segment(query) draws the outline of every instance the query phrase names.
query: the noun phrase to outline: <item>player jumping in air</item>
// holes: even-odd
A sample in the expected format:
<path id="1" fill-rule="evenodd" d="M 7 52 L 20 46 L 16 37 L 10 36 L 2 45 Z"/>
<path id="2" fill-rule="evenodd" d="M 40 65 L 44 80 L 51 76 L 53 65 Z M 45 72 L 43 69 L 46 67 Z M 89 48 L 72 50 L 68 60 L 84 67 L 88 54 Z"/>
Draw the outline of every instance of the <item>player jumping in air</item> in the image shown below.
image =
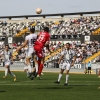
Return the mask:
<path id="1" fill-rule="evenodd" d="M 39 77 L 40 80 L 41 78 L 40 79 L 41 74 L 42 70 L 43 70 L 44 60 L 44 54 L 43 50 L 45 46 L 46 46 L 49 51 L 50 51 L 49 48 L 50 35 L 49 34 L 49 28 L 48 27 L 44 27 L 43 31 L 41 32 L 39 33 L 41 34 L 39 34 L 34 46 L 34 49 L 36 53 L 35 61 L 38 65 L 36 67 L 36 73 L 38 73 Z M 36 59 L 37 58 L 39 59 Z"/>
<path id="2" fill-rule="evenodd" d="M 28 47 L 26 59 L 26 65 L 28 69 L 29 77 L 32 75 L 32 69 L 30 60 L 32 56 L 33 52 L 34 54 L 34 50 L 33 46 L 37 38 L 37 35 L 35 33 L 34 35 L 35 29 L 36 28 L 32 27 L 30 29 L 30 34 L 25 37 L 25 41 L 24 41 L 23 45 L 18 48 L 17 47 L 17 52 L 19 52 L 19 50 L 20 50 L 27 45 L 28 45 Z"/>

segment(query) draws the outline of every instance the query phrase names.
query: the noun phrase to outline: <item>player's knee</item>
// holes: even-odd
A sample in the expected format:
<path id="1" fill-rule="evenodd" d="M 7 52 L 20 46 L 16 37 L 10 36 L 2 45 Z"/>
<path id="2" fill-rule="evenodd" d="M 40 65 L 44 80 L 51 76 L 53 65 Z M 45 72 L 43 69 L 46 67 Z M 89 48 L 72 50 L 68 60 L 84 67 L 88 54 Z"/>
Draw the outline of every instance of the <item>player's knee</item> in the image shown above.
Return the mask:
<path id="1" fill-rule="evenodd" d="M 6 65 L 5 64 L 5 68 L 8 68 L 10 66 Z"/>
<path id="2" fill-rule="evenodd" d="M 66 70 L 66 74 L 69 74 L 69 70 Z"/>
<path id="3" fill-rule="evenodd" d="M 61 69 L 60 73 L 63 74 L 64 70 L 65 69 Z"/>

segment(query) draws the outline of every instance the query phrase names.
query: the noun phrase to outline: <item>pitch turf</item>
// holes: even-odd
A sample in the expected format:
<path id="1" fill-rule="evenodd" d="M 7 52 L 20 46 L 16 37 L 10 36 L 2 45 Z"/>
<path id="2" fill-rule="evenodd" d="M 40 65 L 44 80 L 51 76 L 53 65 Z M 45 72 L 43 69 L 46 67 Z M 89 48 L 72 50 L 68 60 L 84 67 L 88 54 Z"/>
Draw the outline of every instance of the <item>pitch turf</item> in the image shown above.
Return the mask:
<path id="1" fill-rule="evenodd" d="M 17 81 L 15 82 L 13 82 L 13 77 L 9 75 L 8 75 L 7 79 L 3 79 L 2 77 L 4 74 L 4 72 L 0 72 L 0 100 L 100 100 L 100 90 L 98 90 L 98 86 L 100 86 L 100 78 L 97 78 L 97 75 L 93 75 L 75 74 L 70 74 L 69 81 L 69 85 L 67 86 L 63 86 L 63 85 L 65 81 L 65 76 L 64 74 L 61 80 L 60 84 L 55 84 L 54 81 L 56 81 L 58 77 L 58 73 L 44 73 L 43 77 L 42 75 L 42 80 L 38 80 L 37 78 L 34 80 L 30 80 L 30 79 L 26 77 L 26 73 L 22 72 L 13 72 L 15 73 L 17 77 Z"/>

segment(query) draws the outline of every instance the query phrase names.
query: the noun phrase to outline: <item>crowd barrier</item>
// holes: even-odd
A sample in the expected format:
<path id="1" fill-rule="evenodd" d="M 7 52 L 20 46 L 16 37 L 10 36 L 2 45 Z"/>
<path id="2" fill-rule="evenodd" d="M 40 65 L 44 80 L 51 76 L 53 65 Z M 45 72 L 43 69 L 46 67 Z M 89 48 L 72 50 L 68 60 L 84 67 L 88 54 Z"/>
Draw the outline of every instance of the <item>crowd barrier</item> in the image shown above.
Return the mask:
<path id="1" fill-rule="evenodd" d="M 47 68 L 51 67 L 52 68 L 60 68 L 61 65 L 62 67 L 62 64 L 54 63 L 45 63 L 45 67 Z M 85 69 L 85 64 L 73 64 L 75 65 L 72 67 L 70 68 L 75 69 Z"/>
<path id="2" fill-rule="evenodd" d="M 49 67 L 52 68 L 60 68 L 58 67 L 62 66 L 57 63 L 46 63 L 45 62 L 44 67 L 49 68 Z M 23 67 L 24 67 L 24 62 L 16 61 L 12 64 L 10 65 L 13 67 L 20 67 L 18 66 Z M 84 69 L 85 65 L 83 64 L 76 64 L 71 68 L 80 69 Z M 1 64 L 0 62 L 0 67 L 3 67 L 4 65 L 3 61 Z M 31 62 L 31 65 L 33 65 L 33 62 Z"/>
<path id="3" fill-rule="evenodd" d="M 56 63 L 58 62 L 48 62 L 50 63 L 46 62 L 44 65 L 44 67 L 49 68 L 61 68 L 59 67 L 63 65 Z M 87 68 L 87 64 L 83 63 L 79 63 L 81 64 L 73 64 L 75 65 L 70 68 L 72 69 L 83 69 Z M 12 64 L 11 63 L 11 67 L 24 67 L 24 62 L 16 61 Z M 91 69 L 96 70 L 100 68 L 100 64 L 96 63 L 93 63 Z M 0 67 L 4 67 L 4 63 L 2 61 L 0 64 Z M 31 63 L 32 67 L 33 65 L 33 60 Z"/>

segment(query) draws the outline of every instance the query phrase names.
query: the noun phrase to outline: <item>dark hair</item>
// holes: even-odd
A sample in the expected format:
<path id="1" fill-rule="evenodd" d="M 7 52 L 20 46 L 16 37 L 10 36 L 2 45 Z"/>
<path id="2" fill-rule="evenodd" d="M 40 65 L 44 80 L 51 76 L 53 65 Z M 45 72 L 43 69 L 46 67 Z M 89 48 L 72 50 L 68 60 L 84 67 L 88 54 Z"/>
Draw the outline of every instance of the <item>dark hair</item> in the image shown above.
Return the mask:
<path id="1" fill-rule="evenodd" d="M 8 44 L 5 44 L 5 48 L 6 46 L 10 47 L 9 46 Z"/>
<path id="2" fill-rule="evenodd" d="M 6 46 L 10 49 L 9 45 L 7 44 L 5 44 L 5 48 Z"/>
<path id="3" fill-rule="evenodd" d="M 43 29 L 44 31 L 49 32 L 49 28 L 48 27 L 44 27 Z"/>
<path id="4" fill-rule="evenodd" d="M 30 30 L 30 32 L 34 33 L 35 31 L 35 27 L 31 26 L 29 30 Z"/>
<path id="5" fill-rule="evenodd" d="M 70 46 L 72 44 L 69 43 L 65 43 L 68 44 Z"/>

